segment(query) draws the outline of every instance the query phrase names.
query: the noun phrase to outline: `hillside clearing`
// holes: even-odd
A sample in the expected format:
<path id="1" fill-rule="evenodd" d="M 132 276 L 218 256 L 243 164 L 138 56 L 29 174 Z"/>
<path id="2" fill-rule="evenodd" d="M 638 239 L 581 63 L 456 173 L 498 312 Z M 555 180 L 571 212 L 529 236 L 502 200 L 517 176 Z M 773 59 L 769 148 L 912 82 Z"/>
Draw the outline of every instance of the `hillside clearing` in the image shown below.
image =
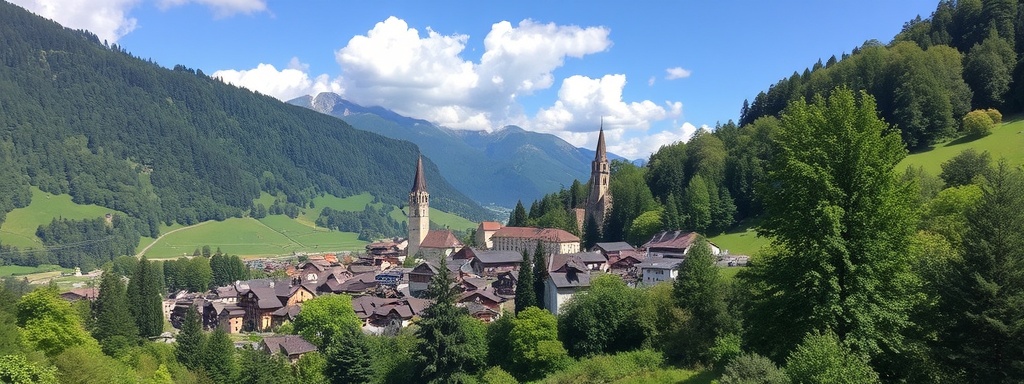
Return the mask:
<path id="1" fill-rule="evenodd" d="M 41 225 L 49 224 L 54 218 L 79 219 L 91 219 L 103 216 L 108 213 L 120 213 L 111 209 L 96 205 L 81 205 L 73 202 L 71 196 L 66 194 L 56 195 L 41 191 L 38 187 L 31 186 L 32 200 L 27 207 L 15 209 L 8 213 L 4 222 L 0 229 L 0 242 L 21 248 L 33 247 L 38 248 L 44 246 L 36 235 L 37 228 Z"/>

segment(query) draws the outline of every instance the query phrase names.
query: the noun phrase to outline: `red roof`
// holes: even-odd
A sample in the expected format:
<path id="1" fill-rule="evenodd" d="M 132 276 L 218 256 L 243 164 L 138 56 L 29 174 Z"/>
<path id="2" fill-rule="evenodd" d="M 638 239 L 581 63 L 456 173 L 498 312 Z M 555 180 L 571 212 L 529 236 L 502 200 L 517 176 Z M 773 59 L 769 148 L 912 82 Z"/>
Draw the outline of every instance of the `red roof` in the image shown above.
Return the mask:
<path id="1" fill-rule="evenodd" d="M 450 230 L 431 230 L 420 244 L 420 248 L 432 248 L 436 249 L 453 248 L 460 248 L 464 246 L 454 235 Z"/>
<path id="2" fill-rule="evenodd" d="M 502 228 L 502 227 L 501 223 L 492 221 L 485 221 L 480 223 L 480 226 L 482 230 L 487 231 L 496 231 Z"/>
<path id="3" fill-rule="evenodd" d="M 644 244 L 644 248 L 665 248 L 683 250 L 687 249 L 697 238 L 698 234 L 695 232 L 672 231 L 666 231 L 655 234 L 648 243 Z"/>
<path id="4" fill-rule="evenodd" d="M 560 243 L 575 242 L 579 242 L 580 238 L 562 229 L 526 227 L 503 227 L 494 233 L 493 238 L 515 238 L 538 239 L 546 241 L 551 241 Z"/>

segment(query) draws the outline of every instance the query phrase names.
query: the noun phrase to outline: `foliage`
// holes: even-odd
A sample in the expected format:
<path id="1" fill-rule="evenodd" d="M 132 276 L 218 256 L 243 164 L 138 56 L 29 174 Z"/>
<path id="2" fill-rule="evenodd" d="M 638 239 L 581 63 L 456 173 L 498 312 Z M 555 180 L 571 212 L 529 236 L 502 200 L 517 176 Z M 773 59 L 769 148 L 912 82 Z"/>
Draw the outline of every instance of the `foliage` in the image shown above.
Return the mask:
<path id="1" fill-rule="evenodd" d="M 786 373 L 794 383 L 841 383 L 858 384 L 879 382 L 878 374 L 872 370 L 865 356 L 853 352 L 848 346 L 844 345 L 834 333 L 828 332 L 821 334 L 808 334 L 803 341 L 787 358 Z"/>
<path id="2" fill-rule="evenodd" d="M 584 357 L 637 349 L 646 343 L 652 331 L 647 324 L 636 322 L 640 314 L 646 307 L 644 291 L 629 288 L 619 276 L 609 274 L 593 278 L 589 289 L 575 294 L 559 311 L 558 324 L 558 337 L 573 357 Z"/>
<path id="3" fill-rule="evenodd" d="M 267 353 L 249 348 L 245 348 L 238 351 L 239 372 L 238 381 L 242 383 L 263 384 L 276 384 L 278 383 L 287 384 L 296 382 L 290 373 L 288 362 L 281 356 L 276 354 L 272 355 Z"/>
<path id="4" fill-rule="evenodd" d="M 989 135 L 995 124 L 989 115 L 984 110 L 975 110 L 965 115 L 962 122 L 964 131 L 967 136 L 976 138 Z"/>
<path id="5" fill-rule="evenodd" d="M 673 294 L 677 305 L 690 316 L 683 325 L 679 336 L 684 339 L 682 351 L 683 363 L 690 365 L 700 364 L 707 365 L 713 363 L 710 353 L 715 346 L 717 340 L 727 334 L 738 330 L 734 320 L 730 317 L 726 307 L 725 296 L 725 286 L 719 273 L 719 268 L 715 264 L 715 258 L 705 238 L 699 237 L 691 248 L 685 261 L 679 265 L 678 277 L 673 283 Z"/>
<path id="6" fill-rule="evenodd" d="M 351 297 L 347 295 L 324 295 L 304 302 L 300 311 L 294 322 L 294 330 L 296 334 L 300 335 L 306 340 L 320 348 L 326 348 L 331 342 L 331 338 L 351 330 L 361 330 L 361 323 L 353 310 Z"/>
<path id="7" fill-rule="evenodd" d="M 526 226 L 527 220 L 527 214 L 521 200 L 519 200 L 510 215 L 507 226 L 514 227 L 521 227 Z"/>
<path id="8" fill-rule="evenodd" d="M 546 383 L 609 383 L 636 375 L 641 372 L 652 371 L 662 367 L 664 360 L 663 356 L 654 350 L 641 350 L 619 353 L 612 355 L 599 355 L 584 359 L 562 371 L 555 373 L 540 382 Z"/>
<path id="9" fill-rule="evenodd" d="M 395 336 L 374 336 L 369 339 L 373 348 L 373 355 L 374 383 L 382 383 L 402 384 L 414 381 L 416 377 L 414 356 L 417 352 L 419 341 L 411 331 L 404 330 Z"/>
<path id="10" fill-rule="evenodd" d="M 659 207 L 645 181 L 646 169 L 639 167 L 627 162 L 616 160 L 610 166 L 611 173 L 609 184 L 609 190 L 614 202 L 606 220 L 602 236 L 605 241 L 622 241 L 628 236 L 627 230 L 631 228 L 635 219 L 643 213 Z"/>
<path id="11" fill-rule="evenodd" d="M 427 382 L 445 381 L 457 374 L 473 374 L 482 367 L 486 356 L 486 349 L 483 325 L 468 315 L 463 308 L 455 306 L 454 280 L 451 276 L 443 257 L 437 271 L 429 283 L 426 297 L 435 301 L 424 312 L 417 331 L 417 337 L 421 340 L 416 358 L 420 381 Z"/>
<path id="12" fill-rule="evenodd" d="M 357 328 L 348 328 L 342 330 L 331 337 L 328 345 L 325 350 L 326 365 L 324 369 L 324 374 L 329 381 L 335 383 L 362 383 L 369 382 L 373 376 L 371 347 L 365 335 Z"/>
<path id="13" fill-rule="evenodd" d="M 95 347 L 71 346 L 52 359 L 58 373 L 58 380 L 62 383 L 103 384 L 134 384 L 137 380 L 135 373 L 131 368 L 118 360 L 99 352 Z"/>
<path id="14" fill-rule="evenodd" d="M 789 384 L 790 380 L 786 373 L 768 358 L 755 354 L 743 354 L 731 360 L 725 367 L 722 376 L 718 381 L 722 384 Z"/>
<path id="15" fill-rule="evenodd" d="M 523 256 L 523 260 L 520 264 L 515 292 L 515 313 L 519 313 L 530 307 L 538 307 L 537 300 L 538 296 L 534 290 L 534 273 L 532 263 L 525 250 Z"/>
<path id="16" fill-rule="evenodd" d="M 630 244 L 642 244 L 649 240 L 653 235 L 662 229 L 662 210 L 651 210 L 643 213 L 636 217 L 627 231 L 627 234 L 624 240 Z"/>
<path id="17" fill-rule="evenodd" d="M 72 220 L 55 218 L 47 225 L 40 225 L 35 234 L 48 249 L 49 260 L 64 267 L 72 268 L 78 266 L 85 270 L 91 270 L 121 255 L 134 255 L 141 236 L 149 234 L 149 229 L 142 221 L 115 213 L 110 224 L 102 217 L 82 220 Z"/>
<path id="18" fill-rule="evenodd" d="M 539 241 L 532 257 L 533 267 L 532 266 L 533 275 L 533 290 L 536 297 L 536 306 L 540 308 L 546 307 L 546 283 L 548 276 L 548 256 L 544 250 L 543 246 Z"/>
<path id="19" fill-rule="evenodd" d="M 992 120 L 993 124 L 998 125 L 1002 124 L 1003 118 L 1002 113 L 997 109 L 993 108 L 989 108 L 984 110 L 984 111 L 989 117 Z"/>
<path id="20" fill-rule="evenodd" d="M 962 243 L 963 236 L 967 229 L 968 225 L 966 214 L 980 202 L 982 195 L 982 190 L 980 186 L 973 184 L 944 189 L 940 192 L 930 201 L 922 207 L 921 219 L 919 228 L 942 236 L 953 247 L 959 250 Z"/>
<path id="21" fill-rule="evenodd" d="M 482 372 L 479 381 L 482 384 L 518 384 L 519 382 L 509 373 L 499 367 L 495 366 Z"/>
<path id="22" fill-rule="evenodd" d="M 909 269 L 907 243 L 913 229 L 913 217 L 909 209 L 912 190 L 901 184 L 892 169 L 907 153 L 900 141 L 875 114 L 874 100 L 863 92 L 858 98 L 849 90 L 837 89 L 826 99 L 818 96 L 812 105 L 797 100 L 783 115 L 783 123 L 775 137 L 779 152 L 768 168 L 768 182 L 759 189 L 767 214 L 758 233 L 771 237 L 775 246 L 741 275 L 748 288 L 748 302 L 744 317 L 747 341 L 755 352 L 778 358 L 801 342 L 806 333 L 832 330 L 857 352 L 875 356 L 887 351 L 900 351 L 903 340 L 901 332 L 908 326 L 908 312 L 917 297 L 912 294 L 916 281 Z"/>
<path id="23" fill-rule="evenodd" d="M 56 371 L 53 367 L 46 367 L 27 361 L 24 356 L 18 355 L 4 355 L 0 357 L 0 382 L 9 383 L 34 384 L 57 384 Z"/>
<path id="24" fill-rule="evenodd" d="M 568 365 L 571 360 L 558 338 L 557 331 L 557 321 L 554 315 L 540 308 L 530 307 L 521 312 L 509 321 L 505 322 L 511 326 L 500 326 L 493 332 L 489 329 L 489 337 L 493 344 L 497 338 L 502 338 L 501 347 L 509 347 L 499 364 L 519 380 L 524 381 L 536 380 L 548 374 L 559 370 Z M 503 334 L 495 335 L 499 332 L 508 332 Z"/>
<path id="25" fill-rule="evenodd" d="M 394 206 L 383 206 L 379 209 L 368 203 L 363 210 L 358 212 L 352 212 L 335 210 L 329 207 L 324 207 L 316 221 L 316 225 L 340 231 L 359 233 L 359 240 L 370 241 L 382 238 L 388 238 L 408 233 L 403 223 L 398 222 L 388 214 Z"/>
<path id="26" fill-rule="evenodd" d="M 981 176 L 987 176 L 991 171 L 991 159 L 989 154 L 986 150 L 980 153 L 972 149 L 968 149 L 941 164 L 942 171 L 939 175 L 945 182 L 947 187 L 954 187 L 974 183 L 975 178 Z"/>
<path id="27" fill-rule="evenodd" d="M 322 353 L 316 351 L 303 354 L 294 365 L 295 378 L 298 383 L 309 384 L 325 384 L 330 383 L 324 372 L 327 366 L 327 361 Z"/>
<path id="28" fill-rule="evenodd" d="M 93 308 L 95 321 L 92 334 L 102 345 L 105 353 L 114 357 L 118 345 L 107 340 L 113 337 L 119 336 L 129 342 L 133 342 L 138 336 L 138 329 L 129 309 L 125 288 L 120 276 L 111 270 L 107 270 L 103 273 L 100 285 L 100 291 Z"/>
<path id="29" fill-rule="evenodd" d="M 980 382 L 1015 382 L 1024 378 L 1024 348 L 1020 338 L 1024 316 L 1021 303 L 1024 298 L 1024 277 L 1018 269 L 1024 259 L 1024 178 L 1020 169 L 1012 169 L 1001 161 L 987 183 L 983 184 L 981 202 L 966 215 L 967 229 L 963 239 L 963 259 L 954 259 L 944 278 L 938 280 L 939 304 L 939 323 L 936 354 L 951 370 L 965 373 L 967 381 Z"/>
<path id="30" fill-rule="evenodd" d="M 510 357 L 512 349 L 511 340 L 509 336 L 515 324 L 515 313 L 511 313 L 506 311 L 497 319 L 489 324 L 486 329 L 487 357 L 487 365 L 494 366 L 509 365 L 511 361 Z"/>
<path id="31" fill-rule="evenodd" d="M 152 271 L 152 264 L 144 255 L 137 264 L 136 268 L 129 282 L 126 293 L 130 309 L 138 328 L 139 336 L 146 338 L 159 335 L 162 331 L 164 325 L 160 290 L 161 282 L 154 277 Z"/>
<path id="32" fill-rule="evenodd" d="M 190 306 L 187 311 L 179 333 L 176 338 L 175 349 L 175 356 L 178 362 L 190 369 L 195 370 L 202 367 L 204 352 L 206 344 L 206 336 L 203 330 L 202 321 L 198 312 L 194 306 Z"/>
<path id="33" fill-rule="evenodd" d="M 228 255 L 217 252 L 210 257 L 208 262 L 211 270 L 211 287 L 221 287 L 230 284 L 235 281 L 248 280 L 248 268 L 237 255 Z"/>
<path id="34" fill-rule="evenodd" d="M 219 384 L 230 383 L 236 378 L 239 372 L 235 357 L 235 348 L 230 338 L 224 330 L 217 328 L 210 335 L 206 341 L 202 352 L 202 366 L 204 371 L 213 382 Z"/>
<path id="35" fill-rule="evenodd" d="M 99 346 L 83 327 L 81 321 L 68 302 L 59 297 L 55 289 L 51 287 L 38 289 L 23 296 L 17 304 L 17 324 L 22 330 L 21 334 L 28 346 L 45 354 L 49 357 L 57 356 L 67 349 L 80 346 L 85 349 L 89 349 L 95 353 L 99 353 Z"/>

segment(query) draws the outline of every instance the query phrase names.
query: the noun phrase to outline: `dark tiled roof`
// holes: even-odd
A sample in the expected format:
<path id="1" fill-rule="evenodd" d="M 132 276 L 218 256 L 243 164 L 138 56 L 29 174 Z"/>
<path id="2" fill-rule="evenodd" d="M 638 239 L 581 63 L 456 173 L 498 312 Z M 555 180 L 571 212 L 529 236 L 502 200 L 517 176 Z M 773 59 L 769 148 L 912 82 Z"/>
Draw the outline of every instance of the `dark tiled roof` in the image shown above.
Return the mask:
<path id="1" fill-rule="evenodd" d="M 473 249 L 473 252 L 477 260 L 484 264 L 497 264 L 520 263 L 523 261 L 523 254 L 515 251 L 501 250 L 485 250 Z"/>
<path id="2" fill-rule="evenodd" d="M 493 291 L 489 290 L 475 290 L 461 293 L 458 297 L 456 301 L 459 302 L 475 302 L 477 298 L 489 300 L 498 303 L 505 301 L 504 299 L 496 295 Z"/>
<path id="3" fill-rule="evenodd" d="M 265 337 L 262 342 L 270 353 L 281 353 L 287 356 L 293 356 L 315 351 L 317 350 L 316 346 L 305 340 L 301 336 L 295 335 L 287 335 L 283 336 Z"/>
<path id="4" fill-rule="evenodd" d="M 575 257 L 585 263 L 603 263 L 608 260 L 599 252 L 581 252 L 579 253 L 565 254 L 569 257 Z"/>
<path id="5" fill-rule="evenodd" d="M 419 155 L 418 159 L 415 177 L 413 186 L 411 192 L 416 192 L 421 191 L 426 192 L 427 186 L 425 179 L 423 168 L 422 155 Z"/>
<path id="6" fill-rule="evenodd" d="M 294 320 L 299 313 L 301 308 L 299 305 L 289 305 L 281 308 L 277 310 L 272 313 L 273 316 L 277 316 L 286 317 L 291 320 Z"/>
<path id="7" fill-rule="evenodd" d="M 664 231 L 654 235 L 651 240 L 644 244 L 644 248 L 662 248 L 677 249 L 681 251 L 686 249 L 697 239 L 698 235 L 696 232 L 674 231 Z"/>
<path id="8" fill-rule="evenodd" d="M 590 287 L 590 276 L 589 272 L 566 273 L 562 272 L 555 272 L 549 273 L 549 277 L 557 288 L 576 287 Z"/>
<path id="9" fill-rule="evenodd" d="M 635 248 L 629 244 L 625 242 L 610 242 L 606 243 L 595 243 L 595 249 L 599 249 L 605 252 L 616 252 L 628 250 L 634 250 Z"/>
<path id="10" fill-rule="evenodd" d="M 640 263 L 636 265 L 642 269 L 676 269 L 683 260 L 678 258 L 671 258 L 653 257 L 647 259 Z"/>
<path id="11" fill-rule="evenodd" d="M 262 309 L 275 309 L 284 306 L 276 293 L 274 288 L 268 287 L 260 287 L 258 288 L 251 288 L 248 292 L 255 295 L 256 297 L 257 308 Z"/>

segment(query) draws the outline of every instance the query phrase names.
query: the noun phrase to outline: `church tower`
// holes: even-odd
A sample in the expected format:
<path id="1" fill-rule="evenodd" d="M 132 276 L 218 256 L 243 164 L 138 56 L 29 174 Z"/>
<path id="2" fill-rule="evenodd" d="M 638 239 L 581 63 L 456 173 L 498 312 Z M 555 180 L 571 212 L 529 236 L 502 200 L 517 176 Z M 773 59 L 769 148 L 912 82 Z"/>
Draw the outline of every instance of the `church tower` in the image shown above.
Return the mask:
<path id="1" fill-rule="evenodd" d="M 414 258 L 420 247 L 420 245 L 427 235 L 429 231 L 429 192 L 428 194 L 423 169 L 422 155 L 418 160 L 413 187 L 409 195 L 408 214 L 408 227 L 409 233 L 408 240 L 407 255 Z"/>
<path id="2" fill-rule="evenodd" d="M 597 224 L 598 232 L 603 234 L 605 221 L 607 216 L 611 209 L 612 198 L 609 192 L 610 169 L 607 157 L 602 123 L 599 135 L 595 158 L 592 163 L 592 169 L 589 183 L 590 189 L 586 207 L 586 222 L 592 221 Z"/>

